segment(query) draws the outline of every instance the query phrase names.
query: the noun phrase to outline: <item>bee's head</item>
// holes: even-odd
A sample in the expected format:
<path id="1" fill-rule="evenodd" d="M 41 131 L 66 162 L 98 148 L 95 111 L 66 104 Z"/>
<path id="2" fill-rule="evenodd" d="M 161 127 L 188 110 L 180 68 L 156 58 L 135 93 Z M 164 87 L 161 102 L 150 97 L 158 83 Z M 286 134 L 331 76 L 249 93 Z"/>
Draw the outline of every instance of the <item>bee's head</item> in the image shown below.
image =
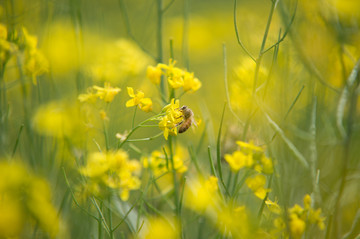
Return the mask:
<path id="1" fill-rule="evenodd" d="M 178 110 L 183 111 L 184 111 L 188 109 L 188 107 L 184 105 L 185 106 L 183 106 Z"/>

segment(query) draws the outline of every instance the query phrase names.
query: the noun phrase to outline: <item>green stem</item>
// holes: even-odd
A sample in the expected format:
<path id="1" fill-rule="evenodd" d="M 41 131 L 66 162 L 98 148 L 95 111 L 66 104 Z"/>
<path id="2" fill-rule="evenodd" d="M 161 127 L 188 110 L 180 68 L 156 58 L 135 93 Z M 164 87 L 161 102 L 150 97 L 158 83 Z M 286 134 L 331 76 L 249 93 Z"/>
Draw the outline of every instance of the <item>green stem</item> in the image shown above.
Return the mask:
<path id="1" fill-rule="evenodd" d="M 276 5 L 278 0 L 274 1 L 272 1 L 271 7 L 267 22 L 265 32 L 263 37 L 262 44 L 260 50 L 259 55 L 256 61 L 255 75 L 254 78 L 253 93 L 252 91 L 253 96 L 255 96 L 257 84 L 259 73 L 261 62 L 263 55 L 263 53 L 265 46 L 272 19 L 274 11 Z"/>
<path id="2" fill-rule="evenodd" d="M 17 137 L 14 148 L 13 147 L 12 157 L 14 157 L 16 151 L 19 141 L 22 130 L 24 126 L 24 124 L 21 124 Z"/>
<path id="3" fill-rule="evenodd" d="M 134 128 L 135 123 L 135 119 L 138 106 L 135 106 L 135 108 L 132 120 L 132 127 L 130 128 Z"/>

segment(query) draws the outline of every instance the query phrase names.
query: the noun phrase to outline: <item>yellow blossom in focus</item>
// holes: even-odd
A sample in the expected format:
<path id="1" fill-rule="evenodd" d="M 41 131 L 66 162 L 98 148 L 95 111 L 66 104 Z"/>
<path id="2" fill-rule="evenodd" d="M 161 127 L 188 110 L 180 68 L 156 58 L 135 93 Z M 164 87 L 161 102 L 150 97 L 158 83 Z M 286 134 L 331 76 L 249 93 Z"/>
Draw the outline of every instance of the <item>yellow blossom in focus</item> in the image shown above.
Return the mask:
<path id="1" fill-rule="evenodd" d="M 51 192 L 48 183 L 42 179 L 28 172 L 23 165 L 14 162 L 10 163 L 4 161 L 0 161 L 0 238 L 19 238 L 23 235 L 32 233 L 33 229 L 29 230 L 29 226 L 32 221 L 36 221 L 40 228 L 52 238 L 56 236 L 59 230 L 59 220 L 56 208 L 52 205 Z"/>
<path id="2" fill-rule="evenodd" d="M 142 231 L 140 238 L 147 239 L 176 239 L 180 238 L 179 235 L 180 235 L 178 226 L 176 222 L 172 220 L 167 219 L 158 217 L 159 218 L 150 218 L 148 222 L 145 227 L 144 231 Z"/>
<path id="3" fill-rule="evenodd" d="M 198 90 L 202 85 L 198 78 L 195 77 L 193 73 L 188 72 L 177 67 L 175 67 L 176 61 L 170 59 L 168 64 L 159 63 L 156 67 L 150 66 L 147 69 L 147 78 L 151 80 L 155 84 L 159 84 L 163 74 L 166 78 L 170 87 L 174 89 L 179 89 L 177 88 L 183 87 L 184 92 L 194 92 Z"/>
<path id="4" fill-rule="evenodd" d="M 162 72 L 161 68 L 159 67 L 148 66 L 146 73 L 147 78 L 150 79 L 151 82 L 157 85 L 159 85 L 161 80 Z"/>
<path id="5" fill-rule="evenodd" d="M 166 114 L 160 118 L 159 127 L 160 129 L 164 131 L 164 137 L 167 141 L 169 134 L 173 135 L 177 135 L 177 125 L 182 122 L 183 118 L 183 115 L 179 108 L 179 100 L 172 99 L 170 104 L 164 107 L 162 111 Z"/>
<path id="6" fill-rule="evenodd" d="M 99 183 L 99 185 L 105 185 L 110 188 L 118 190 L 120 198 L 124 201 L 128 200 L 130 191 L 138 189 L 140 186 L 140 181 L 137 175 L 138 175 L 141 170 L 141 164 L 136 160 L 130 160 L 127 153 L 121 150 L 114 152 L 109 152 L 105 153 L 99 152 L 93 153 L 89 155 L 86 165 L 79 170 L 81 174 L 87 177 L 94 182 Z"/>
<path id="7" fill-rule="evenodd" d="M 245 182 L 248 187 L 254 192 L 255 196 L 261 199 L 264 199 L 266 195 L 269 190 L 264 188 L 266 183 L 266 177 L 263 175 L 259 174 L 255 175 L 255 176 L 247 178 Z"/>
<path id="8" fill-rule="evenodd" d="M 145 112 L 149 112 L 152 111 L 152 101 L 150 98 L 146 98 L 144 97 L 144 93 L 141 91 L 137 91 L 136 95 L 132 87 L 127 87 L 127 90 L 130 97 L 132 97 L 132 99 L 128 100 L 126 103 L 126 107 L 139 106 L 137 107 Z"/>

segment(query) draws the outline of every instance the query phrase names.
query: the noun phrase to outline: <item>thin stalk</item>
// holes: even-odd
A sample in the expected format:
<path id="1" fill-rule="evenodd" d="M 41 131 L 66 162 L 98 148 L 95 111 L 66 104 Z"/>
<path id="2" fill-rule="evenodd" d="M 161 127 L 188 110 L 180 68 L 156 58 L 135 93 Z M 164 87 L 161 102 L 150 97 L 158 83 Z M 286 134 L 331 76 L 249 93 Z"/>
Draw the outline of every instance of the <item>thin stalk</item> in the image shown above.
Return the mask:
<path id="1" fill-rule="evenodd" d="M 208 155 L 210 164 L 211 174 L 216 177 L 218 177 L 215 169 L 214 163 L 212 158 L 210 146 L 208 146 Z"/>
<path id="2" fill-rule="evenodd" d="M 98 217 L 99 222 L 103 224 L 105 229 L 110 236 L 110 230 L 105 218 L 103 214 L 101 209 L 97 203 L 95 198 L 93 196 L 91 200 L 93 204 L 97 210 L 99 215 L 99 219 Z M 100 225 L 99 226 L 100 228 Z"/>
<path id="3" fill-rule="evenodd" d="M 87 210 L 80 206 L 80 205 L 76 199 L 76 198 L 73 191 L 72 190 L 70 184 L 66 175 L 64 167 L 62 167 L 63 174 L 65 179 L 66 185 L 67 183 L 68 189 L 69 189 L 73 200 L 77 207 L 81 209 L 83 211 L 89 216 L 96 220 L 99 220 L 99 218 L 93 215 L 87 211 Z"/>
<path id="4" fill-rule="evenodd" d="M 221 120 L 218 133 L 217 144 L 217 162 L 219 177 L 222 184 L 227 194 L 228 196 L 229 194 L 228 190 L 224 182 L 222 171 L 221 160 L 221 135 L 223 122 L 226 106 L 226 102 L 225 102 L 222 113 Z"/>
<path id="5" fill-rule="evenodd" d="M 262 202 L 258 213 L 258 220 L 260 221 L 263 210 L 265 206 L 265 203 L 268 197 L 269 193 L 267 192 L 265 197 Z M 270 189 L 271 187 L 273 174 L 271 174 L 269 178 L 268 187 L 266 188 Z"/>
<path id="6" fill-rule="evenodd" d="M 12 153 L 12 157 L 14 157 L 17 147 L 19 142 L 20 136 L 22 132 L 23 127 L 24 129 L 24 124 L 21 124 L 17 137 L 14 147 Z"/>
<path id="7" fill-rule="evenodd" d="M 132 120 L 132 127 L 130 128 L 134 128 L 135 122 L 135 120 L 137 109 L 139 107 L 135 106 L 135 108 Z"/>
<path id="8" fill-rule="evenodd" d="M 234 24 L 236 36 L 238 43 L 247 55 L 255 62 L 256 62 L 255 56 L 254 58 L 252 55 L 247 49 L 244 45 L 241 40 L 238 32 L 237 21 L 237 0 L 234 0 L 234 14 L 233 12 L 234 20 Z"/>
<path id="9" fill-rule="evenodd" d="M 259 55 L 256 61 L 256 66 L 255 70 L 254 83 L 253 88 L 252 95 L 255 96 L 257 84 L 259 73 L 261 62 L 263 55 L 263 50 L 264 50 L 267 38 L 271 23 L 275 7 L 276 7 L 277 1 L 272 1 L 271 7 L 266 26 L 265 31 L 262 42 L 260 50 Z"/>
<path id="10" fill-rule="evenodd" d="M 180 215 L 179 206 L 179 187 L 176 175 L 176 172 L 174 160 L 173 146 L 172 139 L 173 139 L 172 136 L 169 136 L 168 141 L 169 153 L 170 151 L 169 158 L 170 164 L 173 178 L 174 190 L 174 202 L 176 211 L 176 215 L 178 216 Z"/>
<path id="11" fill-rule="evenodd" d="M 162 40 L 163 34 L 163 1 L 161 0 L 156 0 L 157 4 L 157 29 L 156 36 L 157 50 L 157 62 L 159 63 L 163 63 L 163 38 Z M 162 96 L 163 95 L 165 95 L 165 81 L 163 76 L 161 79 L 160 88 Z"/>

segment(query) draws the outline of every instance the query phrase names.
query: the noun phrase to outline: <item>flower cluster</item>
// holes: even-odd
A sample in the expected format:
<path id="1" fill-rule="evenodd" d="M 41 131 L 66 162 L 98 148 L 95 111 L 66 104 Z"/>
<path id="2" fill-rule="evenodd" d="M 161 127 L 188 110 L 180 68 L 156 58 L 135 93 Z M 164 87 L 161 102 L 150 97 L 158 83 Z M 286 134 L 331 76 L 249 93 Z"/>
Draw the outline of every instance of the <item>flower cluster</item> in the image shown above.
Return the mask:
<path id="1" fill-rule="evenodd" d="M 183 87 L 184 92 L 195 92 L 201 87 L 201 83 L 198 78 L 195 77 L 194 74 L 181 69 L 175 66 L 176 61 L 170 59 L 168 65 L 160 63 L 155 67 L 150 65 L 147 69 L 147 77 L 155 84 L 160 84 L 161 76 L 165 76 L 171 88 L 176 89 Z"/>
<path id="2" fill-rule="evenodd" d="M 184 195 L 185 202 L 185 206 L 198 213 L 203 214 L 209 219 L 210 219 L 217 228 L 224 233 L 231 232 L 233 238 L 248 238 L 250 230 L 248 216 L 245 206 L 236 206 L 225 202 L 220 196 L 218 184 L 218 178 L 214 176 L 209 176 L 208 178 L 198 177 L 191 180 L 187 184 Z"/>
<path id="3" fill-rule="evenodd" d="M 164 131 L 164 136 L 167 141 L 169 134 L 173 135 L 177 135 L 178 131 L 177 132 L 177 127 L 183 120 L 183 115 L 179 107 L 179 100 L 172 99 L 170 104 L 166 105 L 163 109 L 162 111 L 164 114 L 161 118 L 160 116 L 159 128 Z"/>
<path id="4" fill-rule="evenodd" d="M 31 77 L 32 77 L 33 83 L 33 84 L 37 85 L 36 77 L 45 73 L 49 71 L 49 64 L 47 60 L 41 52 L 37 49 L 37 45 L 38 41 L 37 37 L 29 34 L 25 28 L 23 28 L 24 46 L 25 44 L 24 57 L 24 66 L 25 74 Z"/>
<path id="5" fill-rule="evenodd" d="M 256 174 L 246 179 L 246 183 L 248 187 L 252 190 L 257 197 L 261 199 L 265 198 L 266 194 L 270 190 L 266 189 L 265 190 L 266 178 L 263 174 L 273 174 L 273 164 L 272 160 L 265 155 L 264 149 L 258 146 L 255 146 L 252 142 L 248 143 L 240 141 L 236 141 L 241 150 L 236 150 L 232 155 L 228 154 L 225 155 L 225 159 L 229 164 L 232 171 L 236 172 L 243 168 L 251 169 Z"/>
<path id="6" fill-rule="evenodd" d="M 145 96 L 143 92 L 139 90 L 138 90 L 136 94 L 135 95 L 134 91 L 132 87 L 127 87 L 127 89 L 129 96 L 133 99 L 128 100 L 126 103 L 126 107 L 129 107 L 136 106 L 140 109 L 145 112 L 149 112 L 152 111 L 152 101 L 150 98 L 146 98 L 143 96 Z"/>
<path id="7" fill-rule="evenodd" d="M 40 228 L 46 232 L 52 237 L 56 236 L 59 230 L 59 219 L 57 213 L 57 211 L 51 202 L 51 193 L 50 188 L 46 181 L 28 172 L 24 166 L 18 163 L 8 163 L 4 161 L 0 161 L 0 238 L 19 238 L 23 236 L 23 230 L 32 224 L 28 223 L 36 221 Z"/>
<path id="8" fill-rule="evenodd" d="M 324 222 L 325 218 L 321 216 L 321 209 L 313 209 L 311 205 L 311 196 L 307 194 L 303 198 L 304 207 L 299 206 L 301 205 L 296 204 L 291 208 L 288 209 L 287 214 L 289 228 L 291 235 L 291 237 L 296 239 L 301 238 L 304 233 L 306 229 L 312 225 L 316 225 L 322 231 L 325 227 Z M 271 211 L 279 216 L 274 220 L 274 225 L 276 228 L 275 232 L 279 233 L 284 233 L 286 229 L 283 219 L 280 215 L 282 214 L 281 209 L 277 203 L 267 200 L 266 204 Z"/>
<path id="9" fill-rule="evenodd" d="M 151 169 L 155 177 L 158 177 L 165 174 L 165 173 L 169 172 L 170 168 L 171 168 L 168 161 L 167 163 L 166 157 L 163 152 L 157 150 L 153 151 L 149 157 L 143 157 L 142 159 L 143 167 Z M 188 170 L 187 166 L 184 163 L 184 161 L 181 154 L 180 154 L 176 152 L 173 156 L 174 165 L 174 169 L 178 174 L 182 174 Z"/>
<path id="10" fill-rule="evenodd" d="M 112 87 L 109 82 L 105 82 L 103 87 L 98 86 L 94 85 L 94 86 L 88 88 L 86 94 L 80 94 L 77 99 L 81 102 L 95 102 L 97 98 L 104 101 L 104 102 L 108 103 L 112 102 L 116 94 L 117 95 L 121 90 L 121 89 L 117 87 Z"/>
<path id="11" fill-rule="evenodd" d="M 128 154 L 121 150 L 114 152 L 108 152 L 106 153 L 98 152 L 90 154 L 87 160 L 87 163 L 84 167 L 80 168 L 80 173 L 85 176 L 89 179 L 89 185 L 98 185 L 92 188 L 98 189 L 98 187 L 105 186 L 111 189 L 118 190 L 121 199 L 124 201 L 128 200 L 130 191 L 138 189 L 140 186 L 140 181 L 137 174 L 140 173 L 141 167 L 140 163 L 136 160 L 130 160 Z"/>

